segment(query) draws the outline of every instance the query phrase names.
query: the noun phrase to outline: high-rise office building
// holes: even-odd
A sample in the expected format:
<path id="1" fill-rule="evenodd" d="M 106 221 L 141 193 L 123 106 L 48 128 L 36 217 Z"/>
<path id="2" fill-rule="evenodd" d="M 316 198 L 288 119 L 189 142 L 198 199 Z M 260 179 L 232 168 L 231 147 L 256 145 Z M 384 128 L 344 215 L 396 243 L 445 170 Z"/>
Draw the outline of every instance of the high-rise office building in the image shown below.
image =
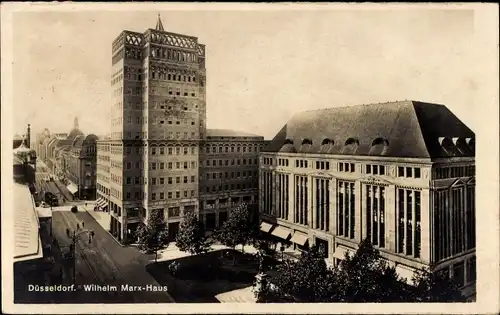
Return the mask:
<path id="1" fill-rule="evenodd" d="M 110 139 L 99 141 L 97 153 L 98 207 L 108 208 L 112 216 L 110 230 L 120 241 L 132 240 L 138 225 L 146 222 L 151 211 L 161 211 L 165 219 L 172 238 L 177 234 L 182 216 L 187 212 L 200 212 L 199 196 L 200 188 L 200 147 L 207 146 L 206 111 L 206 87 L 205 46 L 195 37 L 165 31 L 159 15 L 155 29 L 149 29 L 143 33 L 124 31 L 112 43 L 112 71 L 111 82 L 113 97 L 111 116 L 111 130 Z M 254 188 L 247 194 L 253 194 L 252 200 L 257 201 L 257 177 L 250 177 L 256 184 L 243 186 Z M 248 141 L 231 132 L 225 136 L 236 141 Z M 263 136 L 251 139 L 263 142 Z M 254 164 L 256 172 L 259 164 Z"/>

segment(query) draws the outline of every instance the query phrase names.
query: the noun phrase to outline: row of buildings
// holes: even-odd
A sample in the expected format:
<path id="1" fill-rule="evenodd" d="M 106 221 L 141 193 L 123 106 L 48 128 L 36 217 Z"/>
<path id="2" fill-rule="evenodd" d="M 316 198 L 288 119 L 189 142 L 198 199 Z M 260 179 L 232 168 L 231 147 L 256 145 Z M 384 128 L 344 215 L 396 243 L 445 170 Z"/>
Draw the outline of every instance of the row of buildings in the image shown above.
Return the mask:
<path id="1" fill-rule="evenodd" d="M 95 161 L 97 205 L 111 212 L 111 232 L 122 242 L 133 240 L 137 224 L 145 224 L 152 210 L 161 212 L 174 238 L 183 215 L 188 212 L 196 212 L 209 230 L 219 226 L 228 216 L 228 211 L 244 201 L 260 218 L 262 232 L 299 251 L 314 245 L 322 247 L 329 262 L 336 265 L 348 253 L 353 253 L 362 239 L 368 238 L 400 275 L 410 279 L 415 268 L 428 267 L 446 271 L 457 280 L 467 295 L 473 295 L 476 276 L 475 235 L 475 134 L 443 105 L 406 101 L 335 108 L 298 113 L 269 142 L 260 136 L 228 130 L 208 129 L 206 119 L 206 48 L 196 37 L 166 32 L 159 18 L 156 27 L 142 33 L 124 31 L 112 42 L 112 75 L 110 79 L 113 98 L 111 106 L 110 138 L 93 140 Z M 67 135 L 45 136 L 39 156 L 55 165 L 75 146 L 74 131 Z M 56 172 L 68 167 L 51 166 Z"/>
<path id="2" fill-rule="evenodd" d="M 68 189 L 75 198 L 89 200 L 94 200 L 96 197 L 96 179 L 97 143 L 98 137 L 93 134 L 85 135 L 79 128 L 78 121 L 75 117 L 73 129 L 68 133 L 52 133 L 47 129 L 35 136 L 34 143 L 34 147 L 38 155 L 38 159 L 46 164 L 52 173 L 62 180 L 66 184 Z"/>
<path id="3" fill-rule="evenodd" d="M 14 280 L 14 301 L 19 303 L 24 301 L 28 296 L 27 288 L 29 284 L 36 285 L 50 284 L 52 279 L 58 272 L 54 265 L 52 246 L 52 214 L 50 208 L 41 208 L 36 206 L 36 186 L 35 182 L 36 172 L 36 151 L 30 148 L 29 133 L 29 126 L 27 136 L 23 137 L 15 137 L 13 144 L 13 181 L 12 192 L 13 202 L 12 209 L 14 229 L 14 253 L 13 258 Z"/>

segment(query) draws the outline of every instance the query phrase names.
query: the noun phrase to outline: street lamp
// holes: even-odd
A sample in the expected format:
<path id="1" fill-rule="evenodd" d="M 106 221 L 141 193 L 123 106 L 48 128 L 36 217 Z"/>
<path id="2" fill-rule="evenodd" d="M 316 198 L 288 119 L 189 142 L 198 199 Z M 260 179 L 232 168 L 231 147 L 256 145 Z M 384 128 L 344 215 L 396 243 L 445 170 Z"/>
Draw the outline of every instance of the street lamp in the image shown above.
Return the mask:
<path id="1" fill-rule="evenodd" d="M 95 234 L 93 230 L 83 230 L 78 232 L 74 231 L 73 230 L 72 242 L 70 246 L 70 250 L 72 255 L 73 261 L 73 284 L 76 284 L 76 249 L 77 241 L 81 235 L 86 234 L 88 234 L 89 238 L 89 243 L 90 245 Z M 69 234 L 69 229 L 67 229 L 67 233 Z"/>

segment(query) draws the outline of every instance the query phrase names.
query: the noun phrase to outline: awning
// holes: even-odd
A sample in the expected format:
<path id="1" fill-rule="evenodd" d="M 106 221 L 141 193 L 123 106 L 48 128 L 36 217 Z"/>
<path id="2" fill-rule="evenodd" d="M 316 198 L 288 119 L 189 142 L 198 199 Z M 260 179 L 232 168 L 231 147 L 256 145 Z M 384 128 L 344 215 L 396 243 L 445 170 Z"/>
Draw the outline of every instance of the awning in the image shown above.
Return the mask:
<path id="1" fill-rule="evenodd" d="M 402 265 L 396 265 L 396 271 L 399 276 L 404 279 L 406 278 L 407 283 L 412 284 L 413 282 L 412 280 L 414 275 L 414 271 L 412 268 L 406 267 Z"/>
<path id="2" fill-rule="evenodd" d="M 295 232 L 292 237 L 291 240 L 291 242 L 295 243 L 303 247 L 308 240 L 308 236 L 307 235 L 300 232 Z"/>
<path id="3" fill-rule="evenodd" d="M 266 233 L 269 233 L 271 230 L 273 226 L 271 224 L 264 222 L 262 222 L 260 226 L 260 230 Z"/>
<path id="4" fill-rule="evenodd" d="M 342 247 L 336 247 L 333 256 L 338 259 L 345 259 L 345 253 L 348 253 L 349 256 L 351 256 L 355 253 L 354 252 L 353 250 Z"/>
<path id="5" fill-rule="evenodd" d="M 108 202 L 107 200 L 103 198 L 103 199 L 100 200 L 97 205 L 99 206 L 97 207 L 104 208 L 108 206 Z"/>
<path id="6" fill-rule="evenodd" d="M 67 187 L 71 194 L 75 194 L 78 190 L 78 187 L 75 185 L 70 183 Z"/>
<path id="7" fill-rule="evenodd" d="M 271 234 L 278 237 L 283 239 L 286 240 L 290 237 L 291 233 L 292 232 L 288 229 L 281 226 L 277 226 L 273 231 Z"/>

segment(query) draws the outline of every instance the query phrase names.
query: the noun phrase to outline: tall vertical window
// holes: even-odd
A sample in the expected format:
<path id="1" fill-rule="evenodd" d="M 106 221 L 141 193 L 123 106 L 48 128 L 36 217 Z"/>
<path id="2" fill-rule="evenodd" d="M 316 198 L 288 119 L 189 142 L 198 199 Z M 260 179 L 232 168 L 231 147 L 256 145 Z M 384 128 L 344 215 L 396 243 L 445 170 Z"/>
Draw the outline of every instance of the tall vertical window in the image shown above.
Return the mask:
<path id="1" fill-rule="evenodd" d="M 278 216 L 278 217 L 282 219 L 286 219 L 288 218 L 289 208 L 288 185 L 288 181 L 289 175 L 285 174 L 278 174 L 277 196 Z"/>
<path id="2" fill-rule="evenodd" d="M 338 181 L 337 192 L 337 235 L 347 237 L 351 239 L 355 239 L 355 190 L 354 183 L 345 181 Z"/>
<path id="3" fill-rule="evenodd" d="M 398 207 L 397 212 L 397 218 L 396 218 L 398 226 L 397 233 L 397 252 L 414 257 L 420 257 L 421 236 L 420 229 L 421 206 L 420 202 L 421 198 L 421 192 L 414 190 L 398 188 L 397 191 L 397 203 Z"/>
<path id="4" fill-rule="evenodd" d="M 272 215 L 273 195 L 272 177 L 272 172 L 262 172 L 263 178 L 263 212 L 267 214 Z"/>
<path id="5" fill-rule="evenodd" d="M 433 219 L 432 250 L 434 263 L 442 260 L 462 253 L 475 247 L 475 229 L 474 186 L 469 186 L 462 185 L 455 186 L 450 190 L 438 190 L 434 192 Z"/>
<path id="6" fill-rule="evenodd" d="M 315 210 L 315 229 L 317 229 L 325 231 L 329 231 L 329 186 L 329 180 L 325 179 L 316 179 L 315 182 L 316 189 Z"/>
<path id="7" fill-rule="evenodd" d="M 466 235 L 467 243 L 466 250 L 475 248 L 476 238 L 475 233 L 476 235 L 475 220 L 475 186 L 467 186 L 467 192 L 466 197 L 467 201 L 466 206 Z"/>
<path id="8" fill-rule="evenodd" d="M 366 189 L 366 203 L 365 207 L 366 211 L 366 225 L 367 237 L 373 245 L 381 247 L 385 247 L 385 187 L 383 187 L 372 185 L 365 185 Z"/>
<path id="9" fill-rule="evenodd" d="M 296 197 L 295 208 L 295 215 L 294 222 L 303 225 L 308 225 L 308 179 L 306 176 L 302 176 L 296 175 L 295 178 Z"/>
<path id="10" fill-rule="evenodd" d="M 476 257 L 472 257 L 467 261 L 466 278 L 467 283 L 469 283 L 475 281 L 476 281 Z"/>

